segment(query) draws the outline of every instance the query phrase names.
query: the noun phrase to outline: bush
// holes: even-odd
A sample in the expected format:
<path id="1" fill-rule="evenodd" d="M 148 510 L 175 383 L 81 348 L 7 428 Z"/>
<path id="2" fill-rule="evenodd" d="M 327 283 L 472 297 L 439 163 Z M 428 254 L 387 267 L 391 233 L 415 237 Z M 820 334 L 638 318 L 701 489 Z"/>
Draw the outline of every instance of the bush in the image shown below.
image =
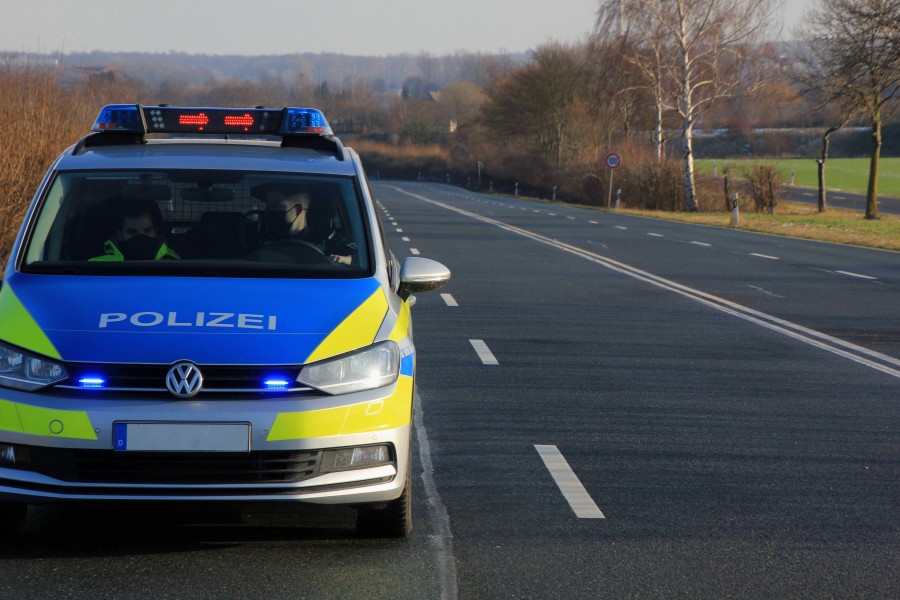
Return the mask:
<path id="1" fill-rule="evenodd" d="M 627 199 L 625 203 L 628 207 L 649 210 L 678 211 L 684 210 L 685 204 L 685 185 L 683 171 L 683 163 L 679 160 L 668 159 L 661 162 L 650 161 L 638 164 L 631 168 L 623 168 L 619 181 L 622 181 L 623 199 L 628 189 Z"/>
<path id="2" fill-rule="evenodd" d="M 774 213 L 775 208 L 783 196 L 784 182 L 775 165 L 758 163 L 745 171 L 745 186 L 746 192 L 753 202 L 756 212 L 760 213 L 765 212 L 770 214 Z"/>

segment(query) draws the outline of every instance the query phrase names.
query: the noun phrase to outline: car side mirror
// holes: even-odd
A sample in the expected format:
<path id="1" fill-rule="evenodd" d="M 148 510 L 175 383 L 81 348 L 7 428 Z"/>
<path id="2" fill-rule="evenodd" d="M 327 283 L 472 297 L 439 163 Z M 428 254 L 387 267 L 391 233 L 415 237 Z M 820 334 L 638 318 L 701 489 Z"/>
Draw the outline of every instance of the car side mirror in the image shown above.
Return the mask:
<path id="1" fill-rule="evenodd" d="M 398 294 L 405 301 L 411 294 L 434 290 L 442 287 L 449 281 L 451 274 L 447 267 L 436 261 L 420 257 L 407 257 L 402 262 L 400 269 L 400 282 Z"/>

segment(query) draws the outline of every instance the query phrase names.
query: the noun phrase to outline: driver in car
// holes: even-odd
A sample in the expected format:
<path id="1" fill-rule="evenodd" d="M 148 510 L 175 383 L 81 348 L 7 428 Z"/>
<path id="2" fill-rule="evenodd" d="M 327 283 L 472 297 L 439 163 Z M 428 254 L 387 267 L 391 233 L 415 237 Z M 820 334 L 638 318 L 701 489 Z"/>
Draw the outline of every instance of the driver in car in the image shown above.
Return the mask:
<path id="1" fill-rule="evenodd" d="M 330 245 L 328 239 L 322 239 L 314 233 L 308 222 L 308 214 L 310 206 L 310 199 L 308 194 L 303 188 L 296 186 L 269 185 L 267 190 L 266 201 L 267 211 L 271 216 L 268 223 L 271 235 L 276 238 L 286 238 L 290 240 L 304 243 L 317 249 L 336 263 L 348 265 L 352 264 L 352 255 L 342 253 Z"/>

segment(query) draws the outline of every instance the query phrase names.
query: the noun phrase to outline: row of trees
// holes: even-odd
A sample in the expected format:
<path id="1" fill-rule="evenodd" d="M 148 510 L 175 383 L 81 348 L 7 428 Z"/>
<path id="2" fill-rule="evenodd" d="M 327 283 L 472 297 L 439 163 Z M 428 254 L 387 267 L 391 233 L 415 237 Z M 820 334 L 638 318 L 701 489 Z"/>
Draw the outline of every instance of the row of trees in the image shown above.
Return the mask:
<path id="1" fill-rule="evenodd" d="M 769 93 L 776 81 L 792 80 L 820 113 L 830 108 L 831 121 L 825 129 L 820 164 L 820 211 L 826 207 L 824 174 L 830 134 L 854 119 L 861 118 L 872 128 L 871 161 L 865 218 L 878 219 L 877 198 L 878 165 L 882 143 L 882 126 L 886 114 L 895 109 L 900 92 L 900 0 L 822 0 L 799 34 L 803 42 L 793 60 L 786 60 L 771 41 L 774 1 L 762 0 L 604 0 L 598 13 L 598 40 L 608 47 L 616 47 L 636 78 L 635 86 L 618 89 L 621 95 L 639 91 L 651 97 L 654 116 L 654 138 L 657 160 L 661 160 L 668 114 L 677 120 L 683 164 L 686 209 L 697 210 L 693 162 L 693 129 L 704 114 L 725 100 L 752 97 L 755 92 Z"/>
<path id="2" fill-rule="evenodd" d="M 900 93 L 900 0 L 821 0 L 820 9 L 813 14 L 803 36 L 808 42 L 797 77 L 822 106 L 832 105 L 838 108 L 839 119 L 825 130 L 820 160 L 820 210 L 825 208 L 824 168 L 828 155 L 828 137 L 856 115 L 862 115 L 871 127 L 870 165 L 865 216 L 869 219 L 878 219 L 877 192 L 880 154 L 883 145 L 882 130 L 884 119 L 896 109 Z"/>

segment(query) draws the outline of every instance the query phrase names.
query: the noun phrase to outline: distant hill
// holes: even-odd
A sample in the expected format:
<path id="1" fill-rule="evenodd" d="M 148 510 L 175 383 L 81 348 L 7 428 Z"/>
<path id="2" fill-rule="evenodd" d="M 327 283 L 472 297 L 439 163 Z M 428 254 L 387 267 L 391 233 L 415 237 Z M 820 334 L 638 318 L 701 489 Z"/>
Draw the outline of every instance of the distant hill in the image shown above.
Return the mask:
<path id="1" fill-rule="evenodd" d="M 258 56 L 189 54 L 181 52 L 155 53 L 119 53 L 94 51 L 80 54 L 73 53 L 50 57 L 5 53 L 8 59 L 58 63 L 70 69 L 86 72 L 101 69 L 113 70 L 128 76 L 139 78 L 156 87 L 169 80 L 198 83 L 226 80 L 244 80 L 254 82 L 274 79 L 289 85 L 320 85 L 327 82 L 331 86 L 339 86 L 353 80 L 368 80 L 379 91 L 401 88 L 408 79 L 417 77 L 439 86 L 461 79 L 476 82 L 490 69 L 508 69 L 526 62 L 530 56 L 524 53 L 500 55 L 463 53 L 438 57 L 427 54 L 409 54 L 380 57 L 306 53 L 298 54 Z"/>

